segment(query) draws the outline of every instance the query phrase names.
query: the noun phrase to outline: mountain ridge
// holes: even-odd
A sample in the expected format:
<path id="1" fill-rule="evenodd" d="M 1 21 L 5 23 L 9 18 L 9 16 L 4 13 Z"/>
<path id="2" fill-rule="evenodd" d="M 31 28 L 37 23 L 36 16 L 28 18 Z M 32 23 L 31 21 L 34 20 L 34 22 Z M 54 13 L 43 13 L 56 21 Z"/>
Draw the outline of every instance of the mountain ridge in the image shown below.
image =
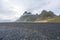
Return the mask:
<path id="1" fill-rule="evenodd" d="M 55 21 L 59 22 L 60 20 L 59 18 L 60 16 L 55 15 L 54 12 L 50 11 L 43 10 L 40 14 L 37 14 L 35 15 L 30 12 L 25 11 L 23 14 L 16 22 L 57 22 Z M 56 19 L 57 19 L 57 20 L 56 21 Z"/>

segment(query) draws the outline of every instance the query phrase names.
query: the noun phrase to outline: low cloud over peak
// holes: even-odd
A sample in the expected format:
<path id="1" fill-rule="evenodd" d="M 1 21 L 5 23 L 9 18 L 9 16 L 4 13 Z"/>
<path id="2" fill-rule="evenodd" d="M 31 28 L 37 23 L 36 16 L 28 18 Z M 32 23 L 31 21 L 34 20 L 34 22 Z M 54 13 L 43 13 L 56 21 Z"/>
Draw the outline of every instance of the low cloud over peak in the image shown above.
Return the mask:
<path id="1" fill-rule="evenodd" d="M 0 19 L 4 18 L 3 19 L 15 20 L 22 15 L 24 11 L 29 11 L 32 12 L 34 15 L 35 13 L 40 13 L 42 10 L 50 10 L 56 13 L 55 14 L 59 14 L 60 13 L 60 0 L 0 0 L 0 14 L 1 16 L 0 16 Z M 3 17 L 1 18 L 1 17 Z M 9 18 L 10 18 L 10 19 Z"/>

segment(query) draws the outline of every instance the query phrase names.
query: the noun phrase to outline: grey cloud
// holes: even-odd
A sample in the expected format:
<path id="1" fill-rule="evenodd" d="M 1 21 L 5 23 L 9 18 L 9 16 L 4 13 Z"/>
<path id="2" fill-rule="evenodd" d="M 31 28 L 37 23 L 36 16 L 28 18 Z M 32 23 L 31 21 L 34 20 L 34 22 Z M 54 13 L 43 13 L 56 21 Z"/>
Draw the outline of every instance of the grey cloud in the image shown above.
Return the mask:
<path id="1" fill-rule="evenodd" d="M 18 12 L 13 10 L 13 7 L 11 8 L 8 4 L 9 2 L 14 5 L 16 6 L 19 6 L 19 7 L 22 6 L 24 10 L 30 11 L 33 12 L 34 10 L 37 10 L 48 3 L 47 2 L 43 0 L 8 0 L 9 2 L 5 2 L 6 1 L 0 0 L 0 13 L 2 15 L 3 19 L 7 19 L 3 17 L 7 17 L 9 19 L 10 18 L 13 19 L 14 16 L 15 16 L 16 13 Z M 43 2 L 43 3 L 42 2 Z M 23 11 L 23 10 L 22 10 Z M 1 17 L 1 16 L 0 17 Z M 17 18 L 17 17 L 16 17 Z M 1 18 L 0 18 L 1 19 Z M 15 19 L 15 18 L 14 19 Z"/>
<path id="2" fill-rule="evenodd" d="M 27 11 L 32 11 L 37 10 L 46 5 L 47 5 L 48 2 L 49 4 L 49 0 L 12 0 L 14 1 L 10 0 L 15 4 L 17 5 L 21 4 L 19 5 L 24 5 L 24 7 L 25 7 Z"/>
<path id="3" fill-rule="evenodd" d="M 2 14 L 2 16 L 0 16 L 0 17 L 4 16 L 6 16 L 9 20 L 9 18 L 14 19 L 12 18 L 16 15 L 16 12 L 18 15 L 18 12 L 13 10 L 14 8 L 14 7 L 9 5 L 8 3 L 10 3 L 12 6 L 12 4 L 18 7 L 22 7 L 22 11 L 24 12 L 25 10 L 28 11 L 34 12 L 35 9 L 36 11 L 40 9 L 40 10 L 44 8 L 45 6 L 48 10 L 49 6 L 49 5 L 52 0 L 8 0 L 8 2 L 6 2 L 2 0 L 0 0 L 0 14 Z M 17 17 L 14 18 L 15 20 Z M 47 7 L 48 5 L 48 9 Z M 23 13 L 19 13 L 21 14 Z M 53 1 L 54 1 L 55 0 L 53 0 Z M 52 3 L 53 3 L 53 2 L 52 1 Z M 24 10 L 23 11 L 23 9 L 24 9 Z M 20 16 L 21 16 L 22 15 L 20 15 Z M 3 18 L 4 18 L 5 17 L 3 17 Z M 0 18 L 0 19 L 1 19 L 2 18 Z"/>

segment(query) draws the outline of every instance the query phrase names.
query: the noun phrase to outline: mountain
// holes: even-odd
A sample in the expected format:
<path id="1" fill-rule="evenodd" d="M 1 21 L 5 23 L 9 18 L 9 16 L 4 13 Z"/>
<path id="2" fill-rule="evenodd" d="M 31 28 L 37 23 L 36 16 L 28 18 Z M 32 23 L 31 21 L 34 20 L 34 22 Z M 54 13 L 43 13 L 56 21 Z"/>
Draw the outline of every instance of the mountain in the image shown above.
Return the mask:
<path id="1" fill-rule="evenodd" d="M 41 19 L 39 20 L 43 19 L 43 20 L 47 18 L 53 18 L 57 16 L 51 11 L 49 11 L 43 10 L 39 16 L 38 15 L 38 19 Z"/>
<path id="2" fill-rule="evenodd" d="M 30 12 L 25 11 L 21 17 L 16 21 L 19 22 L 23 22 L 30 21 L 34 21 L 36 19 L 36 15 L 34 15 Z"/>
<path id="3" fill-rule="evenodd" d="M 55 15 L 54 12 L 50 11 L 43 10 L 39 15 L 37 14 L 35 15 L 30 12 L 25 11 L 23 14 L 16 22 L 51 22 L 55 21 L 60 21 L 60 16 Z M 56 20 L 56 19 L 57 19 L 58 20 Z"/>
<path id="4" fill-rule="evenodd" d="M 43 10 L 39 16 L 42 17 L 52 17 L 57 16 L 51 11 L 49 11 Z"/>

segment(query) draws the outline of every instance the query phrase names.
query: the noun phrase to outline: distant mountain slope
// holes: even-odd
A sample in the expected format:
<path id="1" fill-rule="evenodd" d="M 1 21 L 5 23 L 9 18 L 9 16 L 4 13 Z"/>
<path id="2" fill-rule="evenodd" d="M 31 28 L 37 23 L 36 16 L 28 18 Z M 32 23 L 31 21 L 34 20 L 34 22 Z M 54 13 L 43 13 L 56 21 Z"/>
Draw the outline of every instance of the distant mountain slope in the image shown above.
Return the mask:
<path id="1" fill-rule="evenodd" d="M 57 16 L 58 15 L 56 15 L 51 11 L 49 11 L 43 10 L 40 15 L 39 15 L 37 19 L 42 20 L 53 18 Z"/>
<path id="2" fill-rule="evenodd" d="M 37 16 L 32 14 L 33 13 L 25 11 L 23 15 L 16 21 L 19 22 L 23 22 L 30 21 L 34 21 L 35 20 Z"/>
<path id="3" fill-rule="evenodd" d="M 39 14 L 34 15 L 30 12 L 25 11 L 23 14 L 16 22 L 53 22 L 60 21 L 60 16 L 55 15 L 52 11 L 48 11 L 44 10 L 38 15 Z"/>
<path id="4" fill-rule="evenodd" d="M 45 10 L 44 9 L 40 15 L 40 17 L 52 17 L 56 16 L 52 11 L 48 11 L 48 12 Z"/>

